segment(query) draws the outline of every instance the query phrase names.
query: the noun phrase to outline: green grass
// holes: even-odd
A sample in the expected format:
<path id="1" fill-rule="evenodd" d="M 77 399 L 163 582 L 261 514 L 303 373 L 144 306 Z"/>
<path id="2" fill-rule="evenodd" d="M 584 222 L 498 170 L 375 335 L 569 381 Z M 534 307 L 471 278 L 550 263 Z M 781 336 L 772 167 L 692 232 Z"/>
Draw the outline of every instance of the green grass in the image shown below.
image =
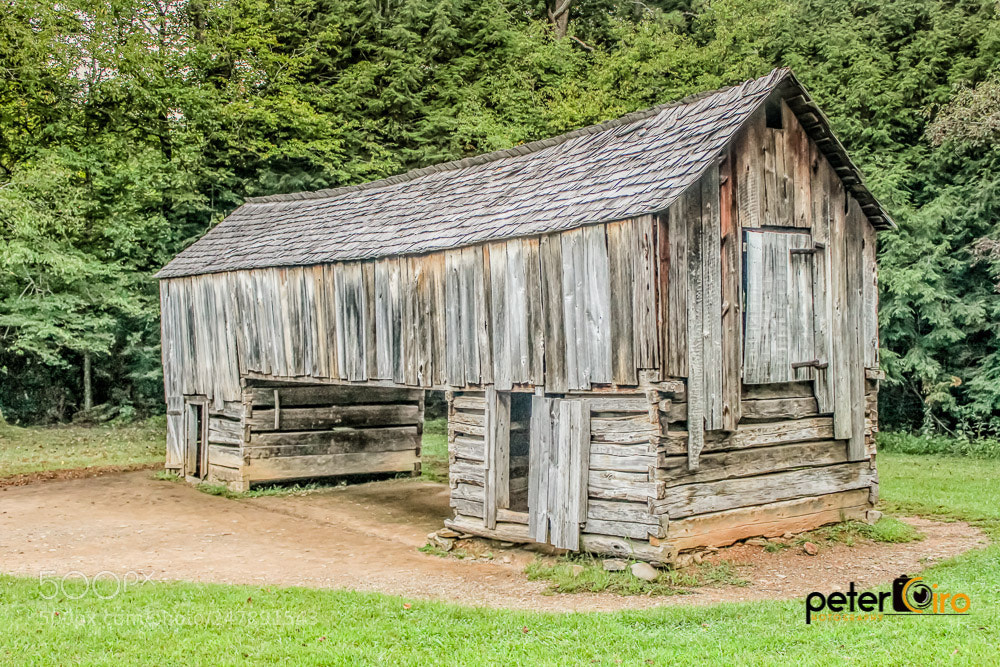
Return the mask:
<path id="1" fill-rule="evenodd" d="M 925 536 L 912 526 L 893 517 L 884 517 L 872 525 L 858 521 L 849 521 L 842 523 L 823 527 L 797 537 L 796 543 L 801 544 L 807 541 L 811 541 L 815 543 L 842 543 L 852 547 L 856 542 L 865 540 L 877 542 L 900 543 L 922 540 Z"/>
<path id="2" fill-rule="evenodd" d="M 1000 459 L 1000 440 L 993 438 L 974 438 L 964 437 L 956 438 L 939 435 L 918 435 L 902 432 L 880 432 L 877 436 L 877 445 L 880 453 L 921 454 L 964 456 L 974 458 L 985 458 Z"/>
<path id="3" fill-rule="evenodd" d="M 274 496 L 305 496 L 317 491 L 333 488 L 341 484 L 337 482 L 326 483 L 320 482 L 278 484 L 255 487 L 249 490 L 240 492 L 230 490 L 225 484 L 209 483 L 199 483 L 196 488 L 203 493 L 232 499 L 251 498 Z"/>
<path id="4" fill-rule="evenodd" d="M 0 478 L 35 472 L 66 469 L 163 463 L 165 453 L 165 418 L 160 417 L 137 423 L 96 426 L 65 425 L 46 427 L 19 427 L 0 421 Z"/>
<path id="5" fill-rule="evenodd" d="M 945 591 L 969 593 L 973 602 L 971 615 L 930 618 L 889 617 L 878 623 L 804 623 L 804 601 L 737 603 L 698 607 L 683 605 L 636 612 L 551 614 L 474 608 L 355 592 L 172 583 L 143 584 L 117 594 L 109 583 L 88 591 L 81 583 L 68 583 L 61 594 L 46 600 L 49 588 L 30 578 L 0 577 L 0 664 L 225 664 L 289 662 L 295 664 L 565 664 L 632 665 L 686 663 L 703 664 L 969 664 L 995 664 L 1000 642 L 1000 546 L 995 544 L 926 569 L 922 575 Z M 1000 461 L 880 453 L 881 496 L 886 510 L 972 520 L 995 538 L 1000 536 Z"/>
<path id="6" fill-rule="evenodd" d="M 448 474 L 447 420 L 443 418 L 424 422 L 424 426 L 421 449 L 421 477 L 427 481 L 440 482 L 447 482 Z"/>
<path id="7" fill-rule="evenodd" d="M 585 555 L 572 555 L 556 560 L 539 558 L 529 564 L 525 571 L 530 580 L 544 580 L 549 582 L 549 593 L 608 592 L 623 595 L 646 595 L 653 596 L 683 594 L 696 587 L 724 584 L 742 586 L 750 583 L 739 577 L 735 567 L 729 563 L 704 563 L 678 570 L 669 569 L 661 571 L 655 581 L 649 582 L 636 578 L 629 570 L 613 572 L 605 571 L 601 560 Z"/>

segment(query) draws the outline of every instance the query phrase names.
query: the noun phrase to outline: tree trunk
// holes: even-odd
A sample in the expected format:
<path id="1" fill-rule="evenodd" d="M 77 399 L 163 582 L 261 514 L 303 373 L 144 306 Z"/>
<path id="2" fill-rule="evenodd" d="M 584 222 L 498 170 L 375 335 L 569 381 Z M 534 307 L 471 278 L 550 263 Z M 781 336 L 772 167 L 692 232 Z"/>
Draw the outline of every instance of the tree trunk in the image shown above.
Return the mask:
<path id="1" fill-rule="evenodd" d="M 566 37 L 568 31 L 569 11 L 572 0 L 551 0 L 547 8 L 549 20 L 553 27 L 556 37 L 560 39 Z"/>
<path id="2" fill-rule="evenodd" d="M 84 352 L 83 363 L 83 380 L 84 402 L 83 408 L 86 412 L 92 409 L 93 405 L 91 356 L 89 352 Z"/>

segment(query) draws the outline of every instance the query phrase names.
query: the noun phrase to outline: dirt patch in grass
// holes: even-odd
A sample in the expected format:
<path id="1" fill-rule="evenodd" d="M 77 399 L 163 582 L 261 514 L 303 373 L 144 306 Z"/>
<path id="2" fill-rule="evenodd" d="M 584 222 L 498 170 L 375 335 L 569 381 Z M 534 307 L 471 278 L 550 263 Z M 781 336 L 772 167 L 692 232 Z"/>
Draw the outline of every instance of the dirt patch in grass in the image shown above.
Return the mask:
<path id="1" fill-rule="evenodd" d="M 60 480 L 80 479 L 120 473 L 147 470 L 152 470 L 162 467 L 162 463 L 138 463 L 136 464 L 105 466 L 50 470 L 19 474 L 0 478 L 0 488 L 26 485 L 38 482 Z"/>
<path id="2" fill-rule="evenodd" d="M 706 575 L 731 570 L 749 585 L 739 586 L 724 578 L 681 595 L 619 595 L 611 591 L 552 594 L 549 579 L 530 580 L 524 572 L 538 553 L 504 543 L 490 545 L 490 555 L 473 551 L 467 559 L 445 558 L 418 551 L 449 515 L 448 486 L 410 478 L 317 489 L 299 494 L 232 499 L 208 495 L 187 484 L 156 481 L 148 471 L 2 488 L 0 492 L 0 532 L 4 537 L 3 572 L 37 577 L 44 570 L 58 573 L 141 572 L 154 579 L 351 589 L 448 600 L 468 605 L 546 610 L 612 610 L 670 604 L 701 604 L 719 601 L 793 598 L 815 590 L 845 589 L 852 580 L 862 587 L 885 584 L 898 576 L 987 543 L 983 533 L 965 523 L 907 519 L 926 539 L 903 543 L 856 541 L 852 548 L 838 541 L 823 545 L 814 557 L 793 546 L 773 554 L 758 546 L 741 545 L 707 557 Z M 670 585 L 682 589 L 686 582 L 677 579 Z"/>

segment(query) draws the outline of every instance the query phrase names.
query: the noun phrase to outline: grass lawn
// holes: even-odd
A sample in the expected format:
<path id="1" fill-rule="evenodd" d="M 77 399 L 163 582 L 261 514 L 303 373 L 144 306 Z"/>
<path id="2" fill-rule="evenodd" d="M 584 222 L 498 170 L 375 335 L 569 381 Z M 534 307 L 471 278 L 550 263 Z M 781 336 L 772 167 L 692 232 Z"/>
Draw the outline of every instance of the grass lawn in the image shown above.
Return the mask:
<path id="1" fill-rule="evenodd" d="M 29 579 L 0 577 L 0 662 L 51 664 L 87 663 L 224 664 L 247 662 L 312 664 L 396 663 L 409 664 L 670 664 L 675 662 L 725 664 L 995 664 L 1000 651 L 1000 546 L 994 545 L 925 570 L 924 576 L 943 590 L 968 593 L 973 601 L 971 615 L 936 617 L 888 617 L 878 622 L 805 624 L 803 600 L 694 607 L 677 606 L 649 611 L 600 614 L 552 614 L 471 609 L 447 604 L 360 593 L 193 584 L 144 584 L 114 596 L 114 586 L 87 590 L 80 584 L 66 586 L 65 593 L 46 600 L 47 588 Z M 887 508 L 977 521 L 995 540 L 1000 530 L 1000 461 L 887 454 L 880 454 L 881 490 Z"/>
<path id="2" fill-rule="evenodd" d="M 0 421 L 0 478 L 41 471 L 96 467 L 162 463 L 165 455 L 165 419 L 161 417 L 133 424 L 94 426 L 61 425 L 57 426 L 23 428 Z"/>

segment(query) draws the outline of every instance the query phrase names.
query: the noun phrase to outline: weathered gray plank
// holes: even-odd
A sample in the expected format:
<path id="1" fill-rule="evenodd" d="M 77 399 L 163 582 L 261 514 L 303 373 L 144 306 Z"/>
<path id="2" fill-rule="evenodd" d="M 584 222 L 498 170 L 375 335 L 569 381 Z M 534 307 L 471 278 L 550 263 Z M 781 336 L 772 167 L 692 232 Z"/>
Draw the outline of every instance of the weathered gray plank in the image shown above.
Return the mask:
<path id="1" fill-rule="evenodd" d="M 607 225 L 610 280 L 612 356 L 612 378 L 615 383 L 621 385 L 634 385 L 637 381 L 635 352 L 636 340 L 640 334 L 633 331 L 634 319 L 634 307 L 638 290 L 633 288 L 635 281 L 633 269 L 634 256 L 638 245 L 635 236 L 635 222 L 630 220 Z"/>
<path id="2" fill-rule="evenodd" d="M 495 528 L 497 509 L 509 507 L 510 417 L 510 396 L 508 392 L 497 391 L 493 386 L 486 388 L 486 401 L 485 456 L 484 460 L 485 476 L 484 525 L 488 528 Z"/>
<path id="3" fill-rule="evenodd" d="M 652 502 L 654 512 L 667 514 L 672 520 L 693 515 L 777 502 L 802 497 L 820 495 L 867 487 L 875 477 L 874 473 L 865 462 L 781 472 L 760 476 L 686 485 L 672 488 L 664 499 Z"/>
<path id="4" fill-rule="evenodd" d="M 704 376 L 704 417 L 706 430 L 723 429 L 723 375 L 722 294 L 721 223 L 719 170 L 711 167 L 700 179 L 701 199 L 701 239 L 702 243 L 701 260 L 702 316 L 701 321 L 702 341 L 702 365 Z"/>
<path id="5" fill-rule="evenodd" d="M 564 322 L 562 276 L 562 243 L 559 235 L 549 235 L 539 238 L 539 255 L 544 334 L 544 379 L 546 391 L 552 393 L 563 393 L 568 390 L 568 384 L 566 364 L 566 341 L 563 323 Z"/>
<path id="6" fill-rule="evenodd" d="M 684 214 L 687 227 L 688 252 L 686 269 L 688 285 L 687 314 L 688 426 L 688 455 L 689 465 L 692 470 L 697 470 L 699 457 L 704 444 L 705 418 L 704 323 L 704 289 L 703 280 L 704 226 L 702 218 L 702 203 L 699 189 L 697 193 L 689 191 L 685 198 L 687 209 Z"/>

